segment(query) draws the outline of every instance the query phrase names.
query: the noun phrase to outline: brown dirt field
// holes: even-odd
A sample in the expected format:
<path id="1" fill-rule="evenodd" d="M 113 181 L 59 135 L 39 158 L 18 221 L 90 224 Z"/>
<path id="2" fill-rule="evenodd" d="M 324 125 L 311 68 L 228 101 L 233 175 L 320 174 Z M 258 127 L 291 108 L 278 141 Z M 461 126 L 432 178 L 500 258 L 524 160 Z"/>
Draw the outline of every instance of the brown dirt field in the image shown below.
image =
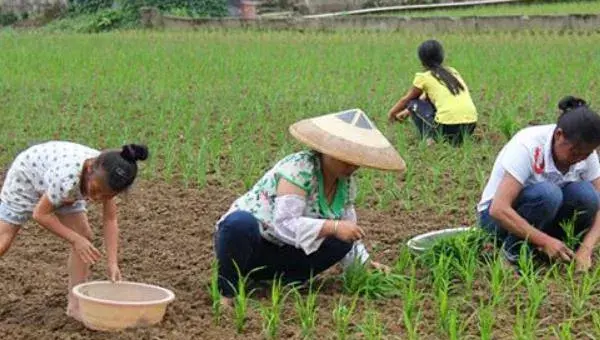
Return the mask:
<path id="1" fill-rule="evenodd" d="M 6 256 L 0 258 L 1 287 L 0 300 L 0 339 L 258 339 L 262 339 L 260 314 L 255 306 L 250 308 L 248 322 L 244 334 L 236 335 L 232 319 L 227 315 L 218 327 L 213 322 L 207 288 L 213 256 L 212 239 L 214 223 L 236 196 L 213 186 L 202 190 L 188 189 L 163 183 L 141 181 L 120 203 L 121 250 L 120 263 L 124 279 L 160 285 L 174 291 L 176 299 L 168 308 L 164 322 L 151 328 L 128 330 L 117 333 L 91 332 L 79 323 L 65 316 L 67 276 L 66 272 L 67 244 L 31 222 L 21 232 Z M 474 222 L 464 218 L 442 216 L 434 211 L 405 212 L 392 209 L 390 213 L 382 213 L 359 208 L 359 219 L 369 235 L 366 243 L 376 260 L 389 264 L 397 257 L 397 245 L 418 233 L 438 228 L 444 225 Z M 323 276 L 329 279 L 318 297 L 319 315 L 317 330 L 318 338 L 334 336 L 331 310 L 341 295 L 341 288 L 334 269 Z M 386 338 L 404 338 L 405 329 L 402 324 L 402 302 L 399 298 L 371 302 L 386 325 Z M 425 297 L 419 334 L 426 339 L 446 338 L 436 328 L 436 312 L 430 297 Z M 289 300 L 284 309 L 281 338 L 300 339 L 300 331 L 292 304 Z M 498 338 L 511 338 L 515 311 L 508 305 L 496 318 L 499 327 L 495 329 Z M 470 315 L 467 325 L 467 334 L 478 336 L 477 325 L 476 304 L 465 302 L 460 308 L 462 315 Z M 91 206 L 90 219 L 96 233 L 94 244 L 103 250 L 97 207 Z M 558 298 L 544 306 L 547 314 L 566 309 L 564 299 Z M 101 263 L 94 267 L 92 279 L 105 280 L 105 265 Z M 353 320 L 357 323 L 361 322 L 365 304 L 361 302 Z M 484 285 L 475 289 L 475 296 L 488 294 Z M 424 278 L 426 273 L 420 272 L 419 277 Z M 544 323 L 553 324 L 547 318 Z"/>
<path id="2" fill-rule="evenodd" d="M 20 232 L 8 253 L 0 259 L 0 271 L 2 275 L 0 302 L 0 338 L 7 339 L 221 339 L 236 338 L 233 325 L 224 319 L 222 328 L 214 326 L 206 287 L 210 273 L 210 265 L 213 258 L 212 236 L 215 222 L 235 198 L 235 194 L 211 186 L 202 190 L 188 189 L 163 183 L 141 182 L 119 203 L 119 216 L 121 232 L 120 265 L 125 279 L 159 285 L 174 290 L 177 299 L 169 306 L 163 323 L 152 328 L 124 331 L 115 335 L 89 331 L 76 321 L 65 316 L 67 275 L 66 266 L 68 250 L 65 242 L 31 222 Z M 431 221 L 419 221 L 418 216 L 411 214 L 385 214 L 359 209 L 359 217 L 370 236 L 367 245 L 378 250 L 373 255 L 383 262 L 395 259 L 397 244 L 409 236 L 432 227 Z M 239 338 L 260 338 L 260 315 L 254 309 L 250 315 L 247 333 Z M 100 222 L 97 206 L 90 206 L 90 220 L 96 233 L 94 245 L 103 250 Z M 334 285 L 329 289 L 324 289 L 320 302 L 333 303 L 339 294 L 340 288 Z M 92 279 L 105 280 L 104 262 L 94 267 Z M 299 330 L 294 327 L 283 326 L 283 333 L 286 337 L 299 338 Z M 330 319 L 330 309 L 321 307 L 322 318 Z M 294 314 L 290 308 L 287 315 Z"/>

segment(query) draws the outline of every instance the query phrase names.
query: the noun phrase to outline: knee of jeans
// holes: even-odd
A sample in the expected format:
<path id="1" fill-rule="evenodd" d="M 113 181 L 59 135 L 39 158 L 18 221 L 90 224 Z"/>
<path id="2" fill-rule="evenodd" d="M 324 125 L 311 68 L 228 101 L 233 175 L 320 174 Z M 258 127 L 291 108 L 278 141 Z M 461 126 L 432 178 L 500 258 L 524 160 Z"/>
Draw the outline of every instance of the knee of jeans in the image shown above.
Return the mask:
<path id="1" fill-rule="evenodd" d="M 526 195 L 526 199 L 540 202 L 539 208 L 541 213 L 547 214 L 552 216 L 556 214 L 562 205 L 563 203 L 563 194 L 561 189 L 556 185 L 552 183 L 548 182 L 543 182 L 535 184 L 530 188 L 526 188 L 530 191 Z"/>
<path id="2" fill-rule="evenodd" d="M 226 234 L 230 238 L 242 237 L 250 240 L 260 235 L 258 228 L 258 222 L 254 216 L 251 213 L 243 211 L 238 211 L 231 214 L 227 217 L 219 224 L 219 228 L 218 230 L 219 234 Z"/>
<path id="3" fill-rule="evenodd" d="M 584 212 L 588 214 L 593 214 L 599 210 L 600 199 L 598 193 L 593 185 L 589 182 L 578 182 L 569 184 L 565 189 L 565 199 L 575 205 L 578 210 Z"/>
<path id="4" fill-rule="evenodd" d="M 343 257 L 344 256 L 349 252 L 350 252 L 353 246 L 353 243 L 342 241 L 336 238 L 332 238 L 330 242 L 330 246 Z"/>

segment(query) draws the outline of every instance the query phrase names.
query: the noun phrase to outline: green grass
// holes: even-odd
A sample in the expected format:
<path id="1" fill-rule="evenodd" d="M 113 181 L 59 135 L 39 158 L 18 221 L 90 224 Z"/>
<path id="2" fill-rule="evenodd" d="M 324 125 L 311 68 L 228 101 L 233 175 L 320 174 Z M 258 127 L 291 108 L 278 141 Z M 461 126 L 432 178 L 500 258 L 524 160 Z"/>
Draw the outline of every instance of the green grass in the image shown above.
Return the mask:
<path id="1" fill-rule="evenodd" d="M 565 94 L 571 93 L 592 99 L 597 90 L 596 78 L 600 64 L 588 62 L 600 56 L 597 46 L 600 36 L 474 35 L 438 35 L 447 50 L 448 64 L 458 69 L 467 81 L 480 114 L 480 130 L 485 138 L 478 143 L 468 143 L 460 150 L 442 144 L 430 149 L 417 142 L 415 131 L 409 123 L 387 127 L 386 112 L 410 85 L 415 72 L 420 70 L 415 51 L 417 44 L 428 37 L 393 33 L 318 34 L 218 31 L 193 33 L 155 33 L 135 32 L 94 35 L 59 34 L 49 35 L 4 33 L 0 39 L 0 85 L 2 114 L 0 118 L 4 139 L 0 162 L 7 165 L 18 151 L 31 142 L 53 138 L 72 139 L 100 148 L 115 147 L 130 141 L 148 142 L 152 156 L 143 172 L 143 176 L 203 186 L 210 182 L 242 192 L 250 186 L 280 157 L 303 148 L 290 137 L 286 127 L 299 119 L 355 107 L 363 108 L 407 160 L 408 170 L 401 182 L 394 174 L 362 169 L 358 174 L 360 178 L 359 205 L 369 204 L 379 208 L 402 207 L 409 210 L 416 206 L 436 208 L 441 216 L 458 211 L 472 211 L 497 152 L 507 139 L 498 128 L 509 122 L 519 129 L 532 120 L 551 122 L 556 118 L 556 102 Z M 453 214 L 457 219 L 473 221 L 472 215 L 460 217 Z"/>
<path id="2" fill-rule="evenodd" d="M 115 147 L 132 141 L 149 143 L 152 155 L 140 173 L 145 178 L 199 187 L 216 186 L 243 194 L 277 159 L 303 148 L 286 132 L 289 125 L 299 119 L 356 107 L 363 109 L 406 159 L 408 170 L 403 176 L 363 169 L 359 171 L 359 209 L 380 209 L 414 222 L 417 213 L 428 228 L 435 223 L 470 225 L 476 222 L 474 209 L 498 151 L 514 132 L 532 122 L 553 122 L 557 116 L 556 103 L 566 94 L 582 96 L 595 106 L 600 68 L 600 34 L 449 34 L 436 35 L 446 48 L 449 65 L 459 69 L 469 86 L 480 115 L 477 139 L 458 149 L 445 145 L 428 147 L 419 142 L 412 124 L 386 125 L 386 112 L 410 86 L 415 72 L 420 70 L 415 50 L 419 43 L 430 36 L 396 33 L 321 33 L 214 31 L 163 33 L 138 31 L 90 35 L 1 32 L 0 36 L 0 151 L 0 164 L 7 167 L 17 152 L 33 142 L 55 138 L 73 140 L 100 148 Z M 400 248 L 390 276 L 360 272 L 346 278 L 347 296 L 361 294 L 354 314 L 337 320 L 349 321 L 348 338 L 363 333 L 375 338 L 385 330 L 405 338 L 475 338 L 482 332 L 484 338 L 576 336 L 582 332 L 600 333 L 600 316 L 589 307 L 599 304 L 594 271 L 588 279 L 573 276 L 559 281 L 528 267 L 525 278 L 518 281 L 496 261 L 483 262 L 468 251 L 473 248 L 457 245 L 423 262 Z M 297 294 L 283 308 L 272 333 L 317 336 L 315 326 L 335 332 L 332 309 L 344 289 L 341 278 L 333 299 L 329 287 L 325 293 Z M 263 330 L 256 323 L 248 295 L 236 301 L 238 330 L 244 334 Z M 366 296 L 376 298 L 378 317 L 364 315 Z M 221 320 L 220 327 L 237 330 Z M 438 263 L 434 270 L 425 263 Z M 490 290 L 503 296 L 491 296 Z"/>
<path id="3" fill-rule="evenodd" d="M 479 16 L 494 16 L 517 15 L 550 15 L 573 14 L 600 14 L 600 1 L 582 1 L 580 2 L 566 2 L 535 4 L 522 4 L 524 3 L 489 5 L 447 9 L 411 10 L 391 12 L 392 15 L 396 15 L 412 17 L 456 17 Z M 377 15 L 390 15 L 390 12 L 386 13 L 380 13 Z"/>

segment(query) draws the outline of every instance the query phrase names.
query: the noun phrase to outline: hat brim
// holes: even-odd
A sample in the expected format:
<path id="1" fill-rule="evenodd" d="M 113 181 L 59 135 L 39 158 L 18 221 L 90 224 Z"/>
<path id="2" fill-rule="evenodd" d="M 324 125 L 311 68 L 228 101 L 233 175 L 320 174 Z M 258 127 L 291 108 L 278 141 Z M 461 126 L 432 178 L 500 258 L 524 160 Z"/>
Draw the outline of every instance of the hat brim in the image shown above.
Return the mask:
<path id="1" fill-rule="evenodd" d="M 381 170 L 403 172 L 406 168 L 406 163 L 395 149 L 391 146 L 376 148 L 351 141 L 331 134 L 321 128 L 308 119 L 296 123 L 290 126 L 289 130 L 293 137 L 300 142 L 317 151 L 353 165 Z"/>

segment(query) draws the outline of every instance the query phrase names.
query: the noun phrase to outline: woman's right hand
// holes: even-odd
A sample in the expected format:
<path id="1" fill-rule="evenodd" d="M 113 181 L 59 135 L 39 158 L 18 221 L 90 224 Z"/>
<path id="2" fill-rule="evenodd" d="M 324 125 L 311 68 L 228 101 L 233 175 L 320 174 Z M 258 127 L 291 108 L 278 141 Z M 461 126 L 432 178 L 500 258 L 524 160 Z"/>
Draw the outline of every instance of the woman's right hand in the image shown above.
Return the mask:
<path id="1" fill-rule="evenodd" d="M 84 237 L 80 235 L 73 244 L 73 247 L 75 251 L 83 261 L 84 263 L 89 265 L 93 264 L 100 259 L 101 255 L 100 251 L 99 251 L 93 246 L 91 242 Z"/>
<path id="2" fill-rule="evenodd" d="M 397 121 L 397 117 L 396 116 L 398 112 L 397 112 L 394 110 L 390 110 L 388 113 L 388 121 L 389 123 L 393 123 Z"/>
<path id="3" fill-rule="evenodd" d="M 364 230 L 351 221 L 339 221 L 337 231 L 334 235 L 337 238 L 343 241 L 351 243 L 355 242 L 363 238 L 365 234 Z"/>
<path id="4" fill-rule="evenodd" d="M 542 247 L 542 251 L 548 255 L 551 259 L 557 258 L 561 259 L 565 261 L 570 261 L 574 258 L 575 254 L 571 249 L 566 246 L 563 242 L 557 239 L 552 237 L 548 237 L 548 238 Z"/>

